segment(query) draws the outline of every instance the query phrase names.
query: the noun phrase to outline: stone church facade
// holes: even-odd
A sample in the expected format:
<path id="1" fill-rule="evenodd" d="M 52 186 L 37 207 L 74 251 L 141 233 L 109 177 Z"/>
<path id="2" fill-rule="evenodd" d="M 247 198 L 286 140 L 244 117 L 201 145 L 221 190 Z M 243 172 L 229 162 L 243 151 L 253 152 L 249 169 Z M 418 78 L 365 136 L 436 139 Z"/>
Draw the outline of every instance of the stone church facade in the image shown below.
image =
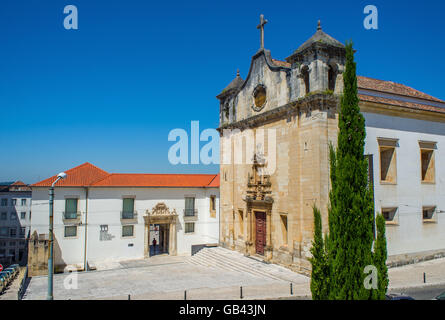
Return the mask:
<path id="1" fill-rule="evenodd" d="M 310 265 L 308 261 L 313 234 L 313 204 L 321 209 L 324 231 L 328 228 L 327 212 L 330 186 L 329 143 L 336 145 L 338 129 L 338 109 L 343 88 L 343 74 L 345 61 L 345 46 L 324 32 L 319 22 L 316 33 L 283 61 L 273 59 L 269 50 L 264 48 L 264 26 L 267 21 L 261 16 L 259 28 L 261 32 L 261 46 L 252 58 L 249 72 L 245 80 L 238 75 L 217 97 L 220 102 L 220 133 L 221 137 L 220 192 L 220 245 L 268 261 L 285 265 L 299 272 L 310 273 Z M 391 114 L 404 117 L 423 102 L 419 101 L 410 102 L 409 99 L 423 99 L 428 107 L 415 111 L 424 115 L 433 111 L 427 102 L 441 104 L 436 107 L 436 121 L 445 122 L 445 104 L 441 100 L 433 98 L 410 88 L 400 85 L 401 93 L 392 87 L 386 91 L 384 81 L 358 77 L 361 108 L 370 113 L 382 113 L 382 104 Z M 376 150 L 370 150 L 370 180 L 379 176 L 379 146 L 375 146 Z M 379 190 L 383 196 L 376 203 L 376 210 L 383 210 L 385 190 Z M 407 253 L 396 245 L 393 253 L 389 245 L 389 254 Z M 445 249 L 445 238 L 439 234 L 439 248 Z M 399 242 L 405 241 L 398 230 L 395 234 Z M 390 97 L 381 98 L 385 90 Z M 438 140 L 445 136 L 445 132 L 440 132 Z"/>

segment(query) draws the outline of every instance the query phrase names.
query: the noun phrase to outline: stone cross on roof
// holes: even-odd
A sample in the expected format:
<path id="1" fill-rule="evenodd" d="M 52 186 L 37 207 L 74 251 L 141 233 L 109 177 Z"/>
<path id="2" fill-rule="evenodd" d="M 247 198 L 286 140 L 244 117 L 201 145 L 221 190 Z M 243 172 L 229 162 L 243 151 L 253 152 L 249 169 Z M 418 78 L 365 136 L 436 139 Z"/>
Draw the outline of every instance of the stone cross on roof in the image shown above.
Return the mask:
<path id="1" fill-rule="evenodd" d="M 260 49 L 264 49 L 264 26 L 268 21 L 265 19 L 263 14 L 261 14 L 260 17 L 260 23 L 257 27 L 257 29 L 260 29 Z"/>

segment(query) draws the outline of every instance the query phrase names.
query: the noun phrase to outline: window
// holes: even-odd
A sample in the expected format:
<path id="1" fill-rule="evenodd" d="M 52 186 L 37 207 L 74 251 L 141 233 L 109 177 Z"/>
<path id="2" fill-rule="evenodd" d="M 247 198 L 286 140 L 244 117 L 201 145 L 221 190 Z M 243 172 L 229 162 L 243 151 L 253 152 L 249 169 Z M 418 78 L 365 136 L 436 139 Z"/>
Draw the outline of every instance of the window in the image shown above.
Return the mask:
<path id="1" fill-rule="evenodd" d="M 0 230 L 0 235 L 3 236 L 8 236 L 8 227 L 1 227 Z"/>
<path id="2" fill-rule="evenodd" d="M 77 235 L 77 226 L 65 226 L 64 231 L 64 236 L 67 237 L 76 237 Z"/>
<path id="3" fill-rule="evenodd" d="M 21 199 L 21 204 L 22 206 L 26 206 L 26 199 Z"/>
<path id="4" fill-rule="evenodd" d="M 194 232 L 195 224 L 193 223 L 185 223 L 185 233 L 192 233 Z"/>
<path id="5" fill-rule="evenodd" d="M 185 197 L 185 216 L 194 216 L 195 214 L 195 198 L 193 197 Z"/>
<path id="6" fill-rule="evenodd" d="M 17 216 L 15 212 L 10 212 L 10 220 L 16 220 L 17 218 Z"/>
<path id="7" fill-rule="evenodd" d="M 436 222 L 436 214 L 435 216 L 436 207 L 434 206 L 426 206 L 422 208 L 422 215 L 423 221 L 424 223 L 431 222 Z"/>
<path id="8" fill-rule="evenodd" d="M 122 227 L 122 237 L 132 237 L 134 234 L 134 227 L 135 226 L 131 225 L 126 226 L 128 225 Z"/>
<path id="9" fill-rule="evenodd" d="M 10 247 L 15 247 L 16 243 L 16 242 L 11 241 L 9 244 Z"/>
<path id="10" fill-rule="evenodd" d="M 335 71 L 333 67 L 329 65 L 328 74 L 328 89 L 332 91 L 336 90 L 335 89 L 336 80 L 337 76 Z"/>
<path id="11" fill-rule="evenodd" d="M 1 206 L 7 206 L 8 199 L 7 198 L 3 198 L 2 200 L 1 198 Z"/>
<path id="12" fill-rule="evenodd" d="M 12 199 L 11 202 L 12 206 L 15 206 L 17 203 L 17 199 Z"/>
<path id="13" fill-rule="evenodd" d="M 233 212 L 233 217 L 234 229 L 236 237 L 242 239 L 244 235 L 244 219 L 243 210 L 239 209 L 238 212 L 239 213 Z"/>
<path id="14" fill-rule="evenodd" d="M 29 220 L 31 220 L 31 210 L 29 213 Z"/>
<path id="15" fill-rule="evenodd" d="M 304 66 L 301 71 L 302 73 L 302 77 L 304 82 L 305 88 L 305 92 L 307 95 L 310 91 L 309 70 L 308 66 Z"/>
<path id="16" fill-rule="evenodd" d="M 21 219 L 26 219 L 26 212 L 21 212 Z"/>
<path id="17" fill-rule="evenodd" d="M 7 220 L 7 212 L 2 212 L 1 214 L 1 218 L 0 219 L 3 220 Z"/>
<path id="18" fill-rule="evenodd" d="M 398 208 L 396 207 L 394 207 L 390 208 L 381 208 L 382 214 L 386 222 L 386 224 L 396 224 L 398 223 L 398 219 L 397 221 L 396 216 Z"/>
<path id="19" fill-rule="evenodd" d="M 134 216 L 134 198 L 124 198 L 123 201 L 123 205 L 122 218 L 127 219 L 132 219 Z"/>
<path id="20" fill-rule="evenodd" d="M 26 231 L 26 227 L 21 227 L 21 233 L 20 233 L 23 237 L 25 235 Z"/>
<path id="21" fill-rule="evenodd" d="M 434 151 L 436 148 L 436 143 L 434 142 L 419 141 L 421 162 L 421 181 L 427 183 L 435 183 L 435 164 Z"/>
<path id="22" fill-rule="evenodd" d="M 65 213 L 64 218 L 67 219 L 76 219 L 77 217 L 78 198 L 67 198 L 65 201 Z"/>
<path id="23" fill-rule="evenodd" d="M 283 245 L 287 245 L 288 243 L 288 225 L 287 216 L 286 214 L 282 214 L 280 215 L 282 234 L 282 243 Z"/>
<path id="24" fill-rule="evenodd" d="M 396 146 L 398 146 L 398 140 L 394 139 L 385 139 L 381 138 L 377 141 L 379 142 L 380 162 L 380 179 L 382 183 L 386 183 L 395 184 L 397 181 L 396 155 Z"/>
<path id="25" fill-rule="evenodd" d="M 4 249 L 0 249 L 0 256 L 5 256 L 5 254 L 6 250 Z"/>
<path id="26" fill-rule="evenodd" d="M 10 237 L 16 237 L 17 235 L 17 229 L 15 228 L 10 228 Z"/>
<path id="27" fill-rule="evenodd" d="M 210 198 L 210 216 L 213 218 L 217 217 L 216 216 L 216 197 L 215 195 L 211 195 Z"/>
<path id="28" fill-rule="evenodd" d="M 9 255 L 15 256 L 15 249 L 10 249 L 9 251 Z"/>

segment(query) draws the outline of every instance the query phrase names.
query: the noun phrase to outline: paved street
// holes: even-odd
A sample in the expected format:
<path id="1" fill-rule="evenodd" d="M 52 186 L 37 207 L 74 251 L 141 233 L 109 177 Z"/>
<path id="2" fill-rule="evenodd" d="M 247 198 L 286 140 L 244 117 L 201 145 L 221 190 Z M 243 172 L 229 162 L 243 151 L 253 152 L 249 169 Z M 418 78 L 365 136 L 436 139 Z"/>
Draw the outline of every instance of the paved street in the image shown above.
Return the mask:
<path id="1" fill-rule="evenodd" d="M 228 251 L 220 254 L 223 258 L 233 254 L 233 261 L 242 261 L 251 268 L 248 272 L 240 266 L 234 266 L 233 263 L 208 266 L 196 263 L 191 257 L 170 257 L 166 256 L 154 257 L 150 259 L 129 261 L 119 263 L 120 267 L 116 269 L 78 273 L 78 289 L 65 289 L 64 284 L 69 274 L 56 274 L 54 278 L 54 299 L 128 299 L 128 293 L 132 299 L 184 299 L 184 290 L 187 290 L 187 299 L 240 299 L 240 286 L 243 286 L 243 297 L 247 299 L 255 299 L 274 298 L 290 296 L 290 282 L 293 282 L 293 295 L 308 295 L 309 278 L 277 265 L 267 264 L 251 259 L 225 249 L 220 249 Z M 33 277 L 23 299 L 45 299 L 47 287 L 47 276 Z M 266 269 L 269 274 L 264 274 Z"/>
<path id="2" fill-rule="evenodd" d="M 102 270 L 78 273 L 78 289 L 65 289 L 64 284 L 69 274 L 56 274 L 54 280 L 54 299 L 128 299 L 129 293 L 132 299 L 184 299 L 184 290 L 187 290 L 187 299 L 240 299 L 240 286 L 243 286 L 243 299 L 287 299 L 291 298 L 310 299 L 309 278 L 277 265 L 264 263 L 236 252 L 221 248 L 207 248 L 192 257 L 181 257 L 157 256 L 150 259 L 115 262 L 98 266 Z M 445 290 L 445 258 L 389 269 L 390 283 L 388 292 L 408 294 L 418 299 L 431 299 Z M 32 278 L 23 299 L 45 299 L 47 290 L 47 276 Z M 426 284 L 423 283 L 423 272 L 426 272 Z M 290 293 L 290 283 L 292 283 L 293 296 Z"/>

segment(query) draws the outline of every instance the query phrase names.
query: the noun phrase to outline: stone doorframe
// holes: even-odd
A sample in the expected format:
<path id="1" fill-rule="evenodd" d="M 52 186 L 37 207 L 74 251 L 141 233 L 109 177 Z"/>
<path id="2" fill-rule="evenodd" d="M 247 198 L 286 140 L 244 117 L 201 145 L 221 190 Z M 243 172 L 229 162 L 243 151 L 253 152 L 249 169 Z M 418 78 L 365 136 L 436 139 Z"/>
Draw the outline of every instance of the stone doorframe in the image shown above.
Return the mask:
<path id="1" fill-rule="evenodd" d="M 271 222 L 272 206 L 273 200 L 269 198 L 265 200 L 260 200 L 246 199 L 247 207 L 246 213 L 247 229 L 247 236 L 245 236 L 246 242 L 245 240 L 246 255 L 256 255 L 255 241 L 256 243 L 256 225 L 255 212 L 264 212 L 266 215 L 266 245 L 264 249 L 264 258 L 267 262 L 272 260 L 272 251 Z"/>
<path id="2" fill-rule="evenodd" d="M 149 240 L 150 224 L 169 224 L 169 255 L 177 255 L 177 241 L 176 230 L 177 218 L 178 216 L 175 210 L 171 211 L 164 203 L 160 202 L 153 208 L 151 212 L 148 209 L 144 218 L 145 223 L 144 240 L 145 240 L 144 247 L 144 257 L 147 258 L 149 257 Z"/>

